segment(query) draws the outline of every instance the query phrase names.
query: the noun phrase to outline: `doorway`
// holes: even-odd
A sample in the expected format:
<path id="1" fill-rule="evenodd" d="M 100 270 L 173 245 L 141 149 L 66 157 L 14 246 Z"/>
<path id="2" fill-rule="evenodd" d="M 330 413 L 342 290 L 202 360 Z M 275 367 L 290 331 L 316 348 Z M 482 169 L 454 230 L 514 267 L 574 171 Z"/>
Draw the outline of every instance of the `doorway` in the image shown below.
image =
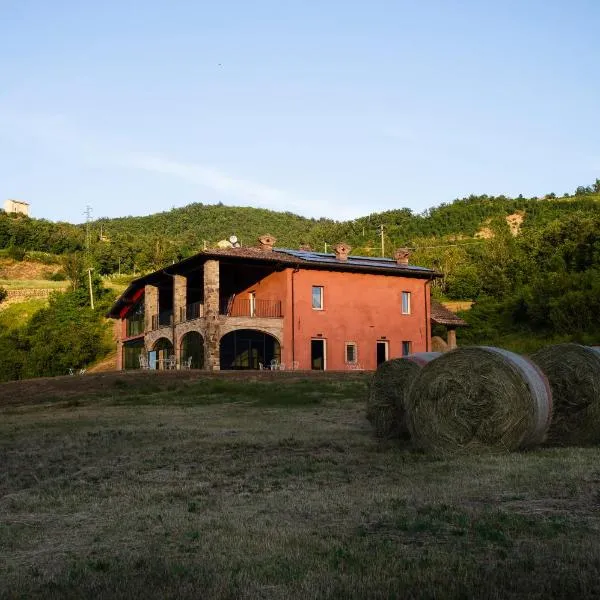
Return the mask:
<path id="1" fill-rule="evenodd" d="M 376 346 L 376 354 L 377 366 L 384 362 L 388 360 L 389 341 L 385 340 L 386 341 L 377 341 Z"/>
<path id="2" fill-rule="evenodd" d="M 311 339 L 311 370 L 326 370 L 326 341 L 323 339 Z"/>

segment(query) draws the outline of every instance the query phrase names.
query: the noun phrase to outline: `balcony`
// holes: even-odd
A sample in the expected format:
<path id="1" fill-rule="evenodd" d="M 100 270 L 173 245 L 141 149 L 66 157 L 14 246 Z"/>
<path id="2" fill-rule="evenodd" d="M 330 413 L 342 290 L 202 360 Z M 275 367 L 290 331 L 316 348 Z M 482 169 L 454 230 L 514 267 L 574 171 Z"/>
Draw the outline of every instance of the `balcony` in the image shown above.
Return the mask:
<path id="1" fill-rule="evenodd" d="M 179 313 L 179 322 L 184 322 L 189 321 L 200 318 L 204 316 L 204 307 L 202 302 L 195 302 L 180 308 Z"/>
<path id="2" fill-rule="evenodd" d="M 152 331 L 163 327 L 171 326 L 173 323 L 173 310 L 166 310 L 152 316 Z"/>
<path id="3" fill-rule="evenodd" d="M 270 318 L 283 318 L 282 306 L 282 302 L 279 300 L 240 299 L 236 298 L 234 302 L 225 301 L 221 303 L 220 314 L 231 317 Z"/>

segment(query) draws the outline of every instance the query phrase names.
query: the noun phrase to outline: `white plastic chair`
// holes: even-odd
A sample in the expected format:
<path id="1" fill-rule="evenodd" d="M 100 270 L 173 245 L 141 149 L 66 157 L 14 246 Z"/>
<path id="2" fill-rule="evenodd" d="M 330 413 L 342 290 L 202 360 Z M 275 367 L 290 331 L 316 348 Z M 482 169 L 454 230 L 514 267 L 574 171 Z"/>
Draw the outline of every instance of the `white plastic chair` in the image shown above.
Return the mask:
<path id="1" fill-rule="evenodd" d="M 187 359 L 180 364 L 180 369 L 186 370 L 190 370 L 191 368 L 192 356 L 189 356 Z"/>
<path id="2" fill-rule="evenodd" d="M 270 369 L 273 370 L 277 370 L 278 368 L 278 363 L 277 359 L 272 359 L 270 362 Z"/>
<path id="3" fill-rule="evenodd" d="M 147 355 L 141 354 L 139 356 L 139 364 L 141 369 L 149 369 L 149 364 Z"/>

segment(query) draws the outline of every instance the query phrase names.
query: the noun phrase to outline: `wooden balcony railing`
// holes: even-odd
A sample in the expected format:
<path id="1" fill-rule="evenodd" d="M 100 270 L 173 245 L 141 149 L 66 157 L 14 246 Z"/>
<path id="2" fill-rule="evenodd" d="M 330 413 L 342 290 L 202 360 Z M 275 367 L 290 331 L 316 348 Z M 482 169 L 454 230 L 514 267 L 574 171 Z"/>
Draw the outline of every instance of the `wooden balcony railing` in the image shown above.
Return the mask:
<path id="1" fill-rule="evenodd" d="M 281 300 L 263 300 L 257 299 L 253 300 L 236 298 L 232 305 L 227 299 L 221 303 L 221 307 L 220 314 L 233 317 L 279 318 L 283 317 L 282 304 Z"/>

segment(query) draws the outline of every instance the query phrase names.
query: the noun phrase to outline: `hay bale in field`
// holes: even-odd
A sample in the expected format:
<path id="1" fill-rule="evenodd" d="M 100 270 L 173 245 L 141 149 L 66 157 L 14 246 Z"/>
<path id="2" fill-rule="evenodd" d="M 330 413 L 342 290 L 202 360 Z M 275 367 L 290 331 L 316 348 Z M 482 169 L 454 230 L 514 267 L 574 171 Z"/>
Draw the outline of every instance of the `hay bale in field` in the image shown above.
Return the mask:
<path id="1" fill-rule="evenodd" d="M 589 347 L 569 343 L 550 346 L 542 349 L 531 357 L 546 375 L 552 390 L 553 400 L 553 415 L 547 438 L 548 443 L 558 445 L 582 445 L 600 443 L 600 348 Z"/>
<path id="2" fill-rule="evenodd" d="M 389 360 L 379 365 L 372 379 L 367 402 L 367 419 L 372 423 L 377 437 L 385 438 L 409 436 L 406 424 L 404 402 L 404 395 L 410 385 L 423 366 L 441 355 L 438 351 L 428 353 L 415 353 L 402 358 Z"/>
<path id="3" fill-rule="evenodd" d="M 407 422 L 414 444 L 421 449 L 441 453 L 517 450 L 535 445 L 543 441 L 551 416 L 551 392 L 544 374 L 532 363 L 520 356 L 502 349 L 490 347 L 464 347 L 447 353 L 424 367 L 415 378 L 406 397 Z"/>

